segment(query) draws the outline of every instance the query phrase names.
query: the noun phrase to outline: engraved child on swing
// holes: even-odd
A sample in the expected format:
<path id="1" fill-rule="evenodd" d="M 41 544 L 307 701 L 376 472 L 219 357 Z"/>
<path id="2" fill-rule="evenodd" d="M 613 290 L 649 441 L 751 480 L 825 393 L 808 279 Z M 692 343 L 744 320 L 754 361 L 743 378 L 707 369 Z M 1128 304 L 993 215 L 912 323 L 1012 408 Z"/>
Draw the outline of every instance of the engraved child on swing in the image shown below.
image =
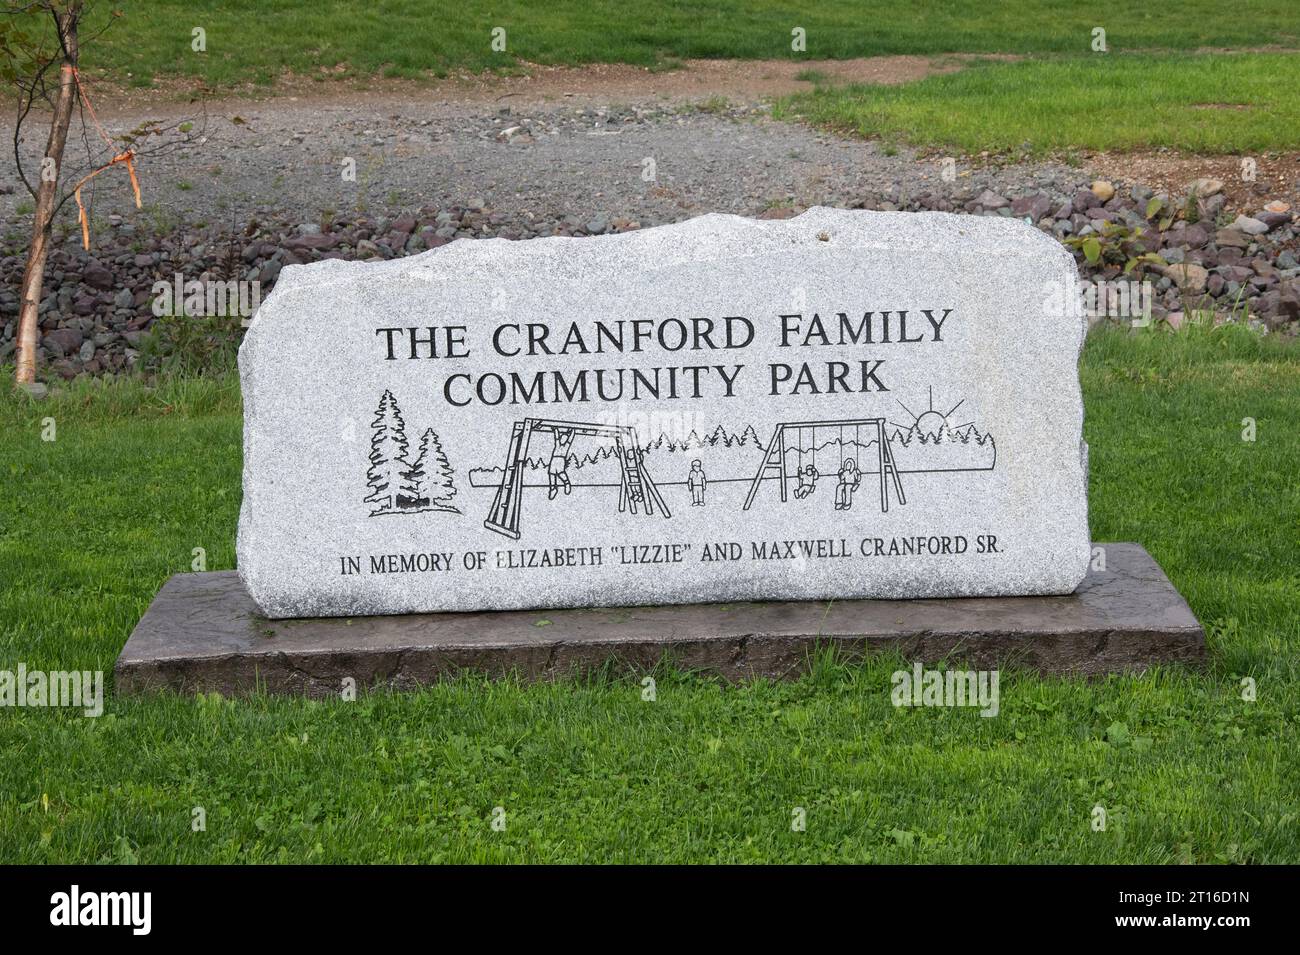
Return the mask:
<path id="1" fill-rule="evenodd" d="M 816 482 L 820 476 L 813 464 L 808 464 L 801 470 L 797 472 L 798 478 L 798 484 L 793 495 L 798 499 L 804 499 L 814 491 Z"/>
<path id="2" fill-rule="evenodd" d="M 572 429 L 561 429 L 554 432 L 554 449 L 547 468 L 549 489 L 547 498 L 553 500 L 562 486 L 566 495 L 571 494 L 571 484 L 567 469 L 568 456 L 574 437 Z"/>
<path id="3" fill-rule="evenodd" d="M 855 459 L 849 458 L 844 461 L 838 474 L 835 509 L 851 509 L 853 493 L 860 484 L 861 476 Z"/>

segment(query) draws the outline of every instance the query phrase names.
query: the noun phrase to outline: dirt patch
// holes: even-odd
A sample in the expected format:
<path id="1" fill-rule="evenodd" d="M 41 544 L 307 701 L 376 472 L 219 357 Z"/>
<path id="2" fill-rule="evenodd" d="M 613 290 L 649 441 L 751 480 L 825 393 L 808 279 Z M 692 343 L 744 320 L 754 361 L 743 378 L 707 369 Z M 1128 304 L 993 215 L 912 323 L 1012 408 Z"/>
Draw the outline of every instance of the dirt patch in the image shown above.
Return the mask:
<path id="1" fill-rule="evenodd" d="M 201 96 L 213 105 L 234 101 L 290 97 L 345 105 L 413 96 L 453 103 L 479 104 L 498 100 L 513 103 L 541 103 L 567 100 L 595 104 L 627 102 L 694 102 L 717 98 L 746 104 L 812 89 L 815 81 L 836 85 L 854 83 L 899 84 L 956 71 L 974 60 L 1012 60 L 1014 56 L 954 54 L 930 56 L 888 56 L 842 60 L 686 60 L 676 67 L 655 69 L 623 64 L 597 64 L 579 67 L 526 64 L 518 75 L 462 74 L 430 79 L 339 78 L 327 73 L 316 77 L 285 73 L 272 88 L 248 84 L 214 91 L 188 80 L 167 77 L 148 88 L 123 87 L 105 78 L 96 79 L 92 92 L 100 112 L 133 112 L 150 107 L 170 111 L 173 106 Z"/>
<path id="2" fill-rule="evenodd" d="M 1265 154 L 1251 157 L 1231 156 L 1200 156 L 1151 151 L 1131 153 L 1096 153 L 1087 158 L 1083 165 L 1098 178 L 1142 183 L 1157 191 L 1177 195 L 1185 195 L 1191 182 L 1199 178 L 1211 178 L 1223 181 L 1229 207 L 1255 212 L 1271 199 L 1282 199 L 1296 207 L 1300 200 L 1300 152 Z M 1243 165 L 1244 158 L 1253 160 L 1253 168 Z"/>
<path id="3" fill-rule="evenodd" d="M 666 100 L 692 100 L 721 97 L 750 102 L 812 89 L 814 81 L 833 84 L 868 83 L 891 85 L 915 81 L 933 75 L 955 72 L 976 56 L 892 56 L 845 60 L 787 61 L 689 60 L 679 69 L 655 72 L 642 68 L 615 65 L 574 68 L 532 67 L 528 77 L 492 78 L 482 91 L 489 95 L 518 95 L 543 100 L 572 96 L 618 98 L 660 98 Z"/>

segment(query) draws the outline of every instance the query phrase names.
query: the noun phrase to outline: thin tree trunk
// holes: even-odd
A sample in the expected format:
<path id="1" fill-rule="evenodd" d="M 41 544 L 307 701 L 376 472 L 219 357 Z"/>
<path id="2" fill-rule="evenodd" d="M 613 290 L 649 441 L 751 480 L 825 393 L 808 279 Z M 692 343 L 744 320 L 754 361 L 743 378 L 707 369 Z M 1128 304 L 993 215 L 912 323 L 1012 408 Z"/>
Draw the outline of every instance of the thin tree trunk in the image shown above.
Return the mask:
<path id="1" fill-rule="evenodd" d="M 24 274 L 18 325 L 18 343 L 16 381 L 20 386 L 35 382 L 38 317 L 47 255 L 57 197 L 58 180 L 76 92 L 74 71 L 77 55 L 77 25 L 80 4 L 71 4 L 59 20 L 59 29 L 65 52 L 60 75 L 60 84 L 46 149 L 45 156 L 54 161 L 54 176 L 46 176 L 43 168 L 37 195 L 32 238 Z"/>

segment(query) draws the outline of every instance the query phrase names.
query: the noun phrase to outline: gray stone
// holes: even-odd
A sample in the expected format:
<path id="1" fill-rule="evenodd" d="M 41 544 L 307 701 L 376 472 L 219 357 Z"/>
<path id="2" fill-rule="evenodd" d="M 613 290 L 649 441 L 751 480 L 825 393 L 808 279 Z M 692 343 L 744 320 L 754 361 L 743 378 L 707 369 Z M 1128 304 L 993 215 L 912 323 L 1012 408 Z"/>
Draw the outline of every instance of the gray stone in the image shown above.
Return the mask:
<path id="1" fill-rule="evenodd" d="M 1015 215 L 1029 218 L 1032 222 L 1036 222 L 1048 215 L 1051 210 L 1051 198 L 1042 194 L 1037 194 L 1018 198 L 1011 204 L 1011 210 Z"/>
<path id="2" fill-rule="evenodd" d="M 598 238 L 459 242 L 422 255 L 375 264 L 337 261 L 285 268 L 250 326 L 239 355 L 245 406 L 244 494 L 237 549 L 240 574 L 266 616 L 280 617 L 746 600 L 979 596 L 1071 593 L 1088 564 L 1086 464 L 1077 360 L 1085 328 L 1073 258 L 1055 241 L 1016 219 L 815 209 L 783 222 L 710 215 L 681 224 Z M 696 504 L 692 462 L 699 460 L 707 482 Z"/>
<path id="3" fill-rule="evenodd" d="M 1205 290 L 1209 274 L 1207 269 L 1199 265 L 1188 263 L 1170 265 L 1164 271 L 1179 287 L 1195 294 Z"/>
<path id="4" fill-rule="evenodd" d="M 1300 289 L 1288 283 L 1284 283 L 1278 291 L 1277 310 L 1279 315 L 1289 321 L 1300 320 Z"/>
<path id="5" fill-rule="evenodd" d="M 1242 215 L 1238 215 L 1228 227 L 1252 236 L 1261 235 L 1269 231 L 1269 226 L 1258 219 L 1249 217 Z"/>
<path id="6" fill-rule="evenodd" d="M 337 243 L 337 237 L 327 234 L 308 234 L 286 239 L 283 243 L 284 248 L 292 250 L 301 250 L 314 249 L 321 250 L 333 248 Z"/>
<path id="7" fill-rule="evenodd" d="M 1187 227 L 1182 233 L 1179 244 L 1184 243 L 1190 248 L 1195 249 L 1204 247 L 1209 242 L 1209 231 L 1202 225 L 1198 223 Z"/>
<path id="8" fill-rule="evenodd" d="M 1072 199 L 1072 203 L 1073 207 L 1076 212 L 1085 212 L 1087 210 L 1100 205 L 1101 201 L 1090 189 L 1081 189 L 1076 191 Z"/>
<path id="9" fill-rule="evenodd" d="M 41 337 L 41 345 L 49 350 L 57 357 L 76 352 L 80 349 L 84 336 L 79 330 L 69 327 L 62 327 L 43 333 Z"/>
<path id="10" fill-rule="evenodd" d="M 114 276 L 112 272 L 97 262 L 91 262 L 83 271 L 82 277 L 84 282 L 94 288 L 104 290 L 110 289 L 114 283 Z"/>
<path id="11" fill-rule="evenodd" d="M 987 210 L 995 210 L 1009 206 L 1009 201 L 1001 195 L 989 189 L 985 189 L 974 201 Z"/>
<path id="12" fill-rule="evenodd" d="M 1207 221 L 1214 221 L 1226 206 L 1227 198 L 1222 192 L 1204 199 L 1198 199 L 1198 206 L 1202 217 Z"/>
<path id="13" fill-rule="evenodd" d="M 1269 231 L 1290 224 L 1292 217 L 1290 212 L 1282 212 L 1265 210 L 1256 214 L 1254 218 L 1264 224 Z"/>
<path id="14" fill-rule="evenodd" d="M 1216 231 L 1215 243 L 1222 247 L 1227 247 L 1245 249 L 1250 245 L 1250 237 L 1242 232 L 1235 229 L 1227 228 Z"/>
<path id="15" fill-rule="evenodd" d="M 1075 594 L 1062 596 L 913 601 L 855 601 L 692 605 L 669 607 L 496 612 L 272 621 L 261 617 L 233 571 L 178 574 L 166 582 L 124 647 L 115 667 L 115 692 L 123 695 L 158 689 L 235 694 L 255 691 L 337 697 L 346 677 L 363 687 L 411 688 L 468 670 L 498 675 L 516 672 L 529 680 L 552 679 L 612 665 L 617 672 L 643 672 L 666 658 L 683 669 L 704 670 L 730 680 L 795 677 L 804 671 L 814 650 L 831 645 L 851 660 L 874 651 L 893 650 L 921 662 L 956 661 L 979 668 L 1014 666 L 1049 673 L 1092 676 L 1112 672 L 1132 672 L 1174 661 L 1197 665 L 1204 659 L 1204 633 L 1187 605 L 1148 553 L 1135 543 L 1104 544 L 1105 570 L 1092 569 Z"/>
<path id="16" fill-rule="evenodd" d="M 1187 188 L 1189 193 L 1194 193 L 1200 198 L 1213 196 L 1221 192 L 1224 186 L 1223 181 L 1217 179 L 1206 177 L 1196 179 L 1189 183 Z"/>

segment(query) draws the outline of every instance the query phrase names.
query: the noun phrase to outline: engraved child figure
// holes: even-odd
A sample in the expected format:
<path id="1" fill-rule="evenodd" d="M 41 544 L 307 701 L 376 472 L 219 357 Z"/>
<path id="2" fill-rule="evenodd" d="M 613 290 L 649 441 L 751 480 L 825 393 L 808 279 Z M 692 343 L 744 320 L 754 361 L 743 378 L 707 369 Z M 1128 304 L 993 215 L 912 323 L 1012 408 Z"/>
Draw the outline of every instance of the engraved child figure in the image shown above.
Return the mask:
<path id="1" fill-rule="evenodd" d="M 803 499 L 815 491 L 815 484 L 820 476 L 814 465 L 808 464 L 802 470 L 798 472 L 798 485 L 794 492 L 796 499 Z"/>
<path id="2" fill-rule="evenodd" d="M 707 485 L 707 479 L 700 460 L 696 459 L 692 463 L 687 482 L 692 498 L 692 506 L 705 506 L 704 498 Z"/>
<path id="3" fill-rule="evenodd" d="M 548 494 L 548 499 L 554 499 L 562 485 L 565 495 L 571 494 L 571 483 L 567 471 L 569 450 L 572 444 L 574 436 L 572 429 L 559 429 L 554 434 L 554 449 L 547 468 L 549 489 Z"/>
<path id="4" fill-rule="evenodd" d="M 838 474 L 835 509 L 851 509 L 853 493 L 859 485 L 861 478 L 855 459 L 849 458 L 844 461 Z"/>

